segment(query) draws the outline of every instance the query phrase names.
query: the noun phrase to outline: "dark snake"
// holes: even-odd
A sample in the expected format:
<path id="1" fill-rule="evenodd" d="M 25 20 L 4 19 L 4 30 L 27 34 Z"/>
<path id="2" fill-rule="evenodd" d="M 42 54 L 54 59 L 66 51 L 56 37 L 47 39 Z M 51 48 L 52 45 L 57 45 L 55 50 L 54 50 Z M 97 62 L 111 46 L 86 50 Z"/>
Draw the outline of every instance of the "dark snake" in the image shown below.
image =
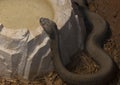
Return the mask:
<path id="1" fill-rule="evenodd" d="M 100 67 L 99 71 L 95 73 L 91 74 L 81 74 L 81 75 L 73 73 L 67 70 L 63 64 L 61 60 L 61 52 L 59 44 L 60 39 L 59 35 L 59 29 L 58 31 L 56 23 L 51 20 L 50 20 L 46 18 L 41 18 L 40 21 L 41 26 L 43 27 L 45 31 L 48 35 L 50 37 L 51 41 L 50 45 L 52 54 L 53 55 L 52 58 L 54 66 L 56 70 L 56 71 L 63 80 L 69 84 L 80 85 L 108 85 L 108 82 L 112 80 L 114 77 L 116 70 L 115 64 L 114 63 L 110 56 L 102 49 L 100 43 L 105 35 L 107 31 L 107 25 L 105 21 L 98 15 L 89 11 L 88 9 L 84 9 L 84 11 L 88 20 L 92 23 L 92 30 L 88 37 L 86 41 L 86 51 L 87 51 L 89 56 L 93 58 L 93 59 Z"/>

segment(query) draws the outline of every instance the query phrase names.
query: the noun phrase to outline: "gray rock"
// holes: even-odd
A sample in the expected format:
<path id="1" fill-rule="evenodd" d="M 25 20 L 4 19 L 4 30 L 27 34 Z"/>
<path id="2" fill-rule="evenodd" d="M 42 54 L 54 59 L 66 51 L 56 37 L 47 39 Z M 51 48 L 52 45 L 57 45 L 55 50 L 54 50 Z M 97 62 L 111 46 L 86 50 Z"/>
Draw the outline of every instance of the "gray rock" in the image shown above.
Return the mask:
<path id="1" fill-rule="evenodd" d="M 36 29 L 34 31 L 25 29 L 15 29 L 17 30 L 5 28 L 3 25 L 0 25 L 0 68 L 1 66 L 0 72 L 0 76 L 4 77 L 8 77 L 10 78 L 16 76 L 18 76 L 25 79 L 33 79 L 38 76 L 43 75 L 53 70 L 54 70 L 53 64 L 51 59 L 50 46 L 50 40 L 48 36 L 43 30 L 41 26 L 40 26 Z M 82 32 L 83 31 L 79 31 L 83 28 L 78 26 L 76 18 L 72 9 L 70 0 L 49 0 L 51 3 L 53 7 L 55 12 L 55 16 L 53 20 L 54 21 L 55 21 L 60 31 L 60 36 L 61 38 L 60 43 L 62 54 L 62 60 L 64 64 L 65 65 L 69 63 L 70 62 L 70 58 L 73 54 L 77 52 L 78 49 L 82 49 L 84 44 L 82 40 L 80 40 Z"/>

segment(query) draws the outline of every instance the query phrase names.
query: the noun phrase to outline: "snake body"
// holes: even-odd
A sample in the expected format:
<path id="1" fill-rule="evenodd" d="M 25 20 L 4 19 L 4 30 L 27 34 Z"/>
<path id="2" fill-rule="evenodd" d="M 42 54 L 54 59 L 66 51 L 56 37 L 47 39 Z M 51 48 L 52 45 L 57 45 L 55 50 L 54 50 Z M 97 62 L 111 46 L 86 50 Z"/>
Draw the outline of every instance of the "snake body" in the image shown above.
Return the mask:
<path id="1" fill-rule="evenodd" d="M 98 15 L 89 11 L 86 9 L 85 8 L 85 12 L 87 16 L 87 19 L 92 23 L 92 27 L 93 27 L 92 31 L 89 35 L 86 42 L 86 49 L 90 57 L 92 57 L 97 63 L 100 67 L 100 70 L 98 72 L 91 74 L 87 74 L 81 75 L 73 73 L 67 70 L 63 64 L 61 60 L 61 52 L 59 44 L 60 40 L 59 35 L 60 35 L 58 29 L 57 30 L 57 25 L 52 21 L 46 18 L 41 18 L 40 21 L 41 26 L 42 26 L 50 38 L 51 40 L 51 44 L 50 42 L 51 47 L 51 51 L 53 56 L 52 57 L 53 63 L 56 70 L 56 71 L 63 80 L 69 84 L 80 85 L 108 85 L 107 83 L 112 79 L 116 70 L 116 69 L 112 60 L 108 54 L 101 48 L 99 42 L 104 39 L 103 38 L 107 30 L 107 26 L 105 21 Z"/>

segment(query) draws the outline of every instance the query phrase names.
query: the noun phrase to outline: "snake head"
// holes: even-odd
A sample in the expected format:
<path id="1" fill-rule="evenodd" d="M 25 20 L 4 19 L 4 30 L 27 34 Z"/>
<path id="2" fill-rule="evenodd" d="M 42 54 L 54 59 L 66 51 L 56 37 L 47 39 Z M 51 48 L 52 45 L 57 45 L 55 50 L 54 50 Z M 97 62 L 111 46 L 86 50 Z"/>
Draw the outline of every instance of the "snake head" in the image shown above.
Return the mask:
<path id="1" fill-rule="evenodd" d="M 40 23 L 46 33 L 47 33 L 50 38 L 51 39 L 55 39 L 56 36 L 58 31 L 56 23 L 51 20 L 47 18 L 40 18 Z"/>

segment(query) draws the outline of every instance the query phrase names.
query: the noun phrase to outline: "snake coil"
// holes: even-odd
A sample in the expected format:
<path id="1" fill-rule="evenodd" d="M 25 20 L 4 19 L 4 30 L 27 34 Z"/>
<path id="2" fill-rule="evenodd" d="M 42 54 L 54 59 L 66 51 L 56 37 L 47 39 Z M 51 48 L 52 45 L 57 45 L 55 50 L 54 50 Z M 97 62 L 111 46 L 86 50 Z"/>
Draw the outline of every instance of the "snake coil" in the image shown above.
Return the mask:
<path id="1" fill-rule="evenodd" d="M 103 50 L 100 46 L 99 42 L 101 41 L 99 40 L 103 40 L 103 36 L 106 34 L 107 30 L 107 26 L 105 21 L 98 15 L 89 11 L 90 10 L 84 9 L 85 12 L 87 16 L 87 19 L 91 22 L 93 27 L 92 31 L 89 35 L 86 42 L 86 49 L 89 55 L 90 56 L 95 60 L 100 67 L 100 70 L 97 72 L 93 74 L 89 74 L 79 75 L 71 72 L 66 69 L 61 60 L 61 52 L 59 44 L 60 39 L 59 36 L 59 32 L 57 28 L 57 25 L 52 21 L 46 18 L 41 18 L 40 21 L 41 26 L 42 26 L 50 38 L 51 40 L 51 51 L 53 56 L 52 57 L 53 63 L 56 70 L 56 71 L 63 80 L 69 84 L 80 85 L 107 85 L 107 84 L 113 77 L 116 70 L 113 62 L 109 55 L 104 51 Z"/>

